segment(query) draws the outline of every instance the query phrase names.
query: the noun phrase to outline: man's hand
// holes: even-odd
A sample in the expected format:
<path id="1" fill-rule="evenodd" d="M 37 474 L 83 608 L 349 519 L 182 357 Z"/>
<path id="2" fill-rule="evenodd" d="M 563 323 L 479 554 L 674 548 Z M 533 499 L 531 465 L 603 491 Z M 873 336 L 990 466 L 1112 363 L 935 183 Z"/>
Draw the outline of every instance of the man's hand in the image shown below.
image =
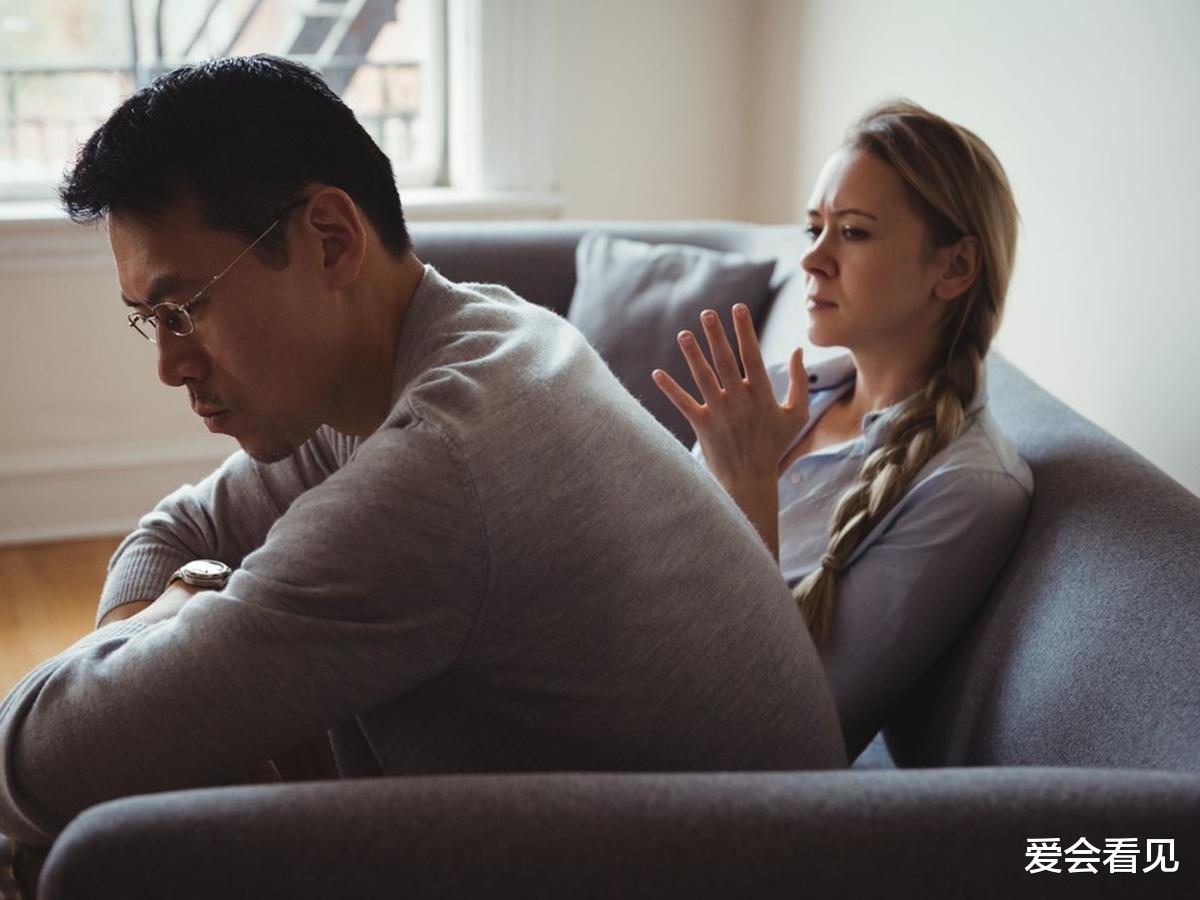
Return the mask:
<path id="1" fill-rule="evenodd" d="M 132 601 L 121 605 L 109 611 L 101 621 L 99 627 L 103 627 L 111 622 L 128 619 L 151 623 L 160 621 L 173 617 L 191 597 L 203 589 L 188 584 L 180 579 L 171 584 L 155 601 Z"/>

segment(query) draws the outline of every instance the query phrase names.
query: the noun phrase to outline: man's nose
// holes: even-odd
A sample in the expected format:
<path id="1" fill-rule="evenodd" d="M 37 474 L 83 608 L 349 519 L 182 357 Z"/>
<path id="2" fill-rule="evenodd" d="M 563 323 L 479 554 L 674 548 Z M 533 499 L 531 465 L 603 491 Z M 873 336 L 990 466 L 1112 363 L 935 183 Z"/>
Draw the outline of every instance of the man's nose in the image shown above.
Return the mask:
<path id="1" fill-rule="evenodd" d="M 199 342 L 191 335 L 180 337 L 160 326 L 157 337 L 158 361 L 158 376 L 164 384 L 174 387 L 182 386 L 188 381 L 204 381 L 208 373 L 208 365 L 207 358 Z"/>

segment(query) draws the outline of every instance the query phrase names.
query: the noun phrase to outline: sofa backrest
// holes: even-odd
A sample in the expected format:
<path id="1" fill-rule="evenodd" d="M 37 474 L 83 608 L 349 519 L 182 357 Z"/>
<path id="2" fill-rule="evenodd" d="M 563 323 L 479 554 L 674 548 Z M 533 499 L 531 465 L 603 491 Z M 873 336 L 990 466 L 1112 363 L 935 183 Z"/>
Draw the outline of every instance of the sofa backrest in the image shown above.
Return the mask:
<path id="1" fill-rule="evenodd" d="M 993 765 L 1050 765 L 1200 769 L 1200 511 L 1200 500 L 1143 458 L 1051 396 L 996 353 L 989 360 L 988 387 L 992 413 L 1034 471 L 1035 494 L 1028 524 L 995 588 L 962 637 L 907 697 L 885 731 L 892 757 L 904 766 Z M 774 304 L 759 327 L 767 361 L 785 359 L 792 346 L 804 341 L 804 279 L 795 276 L 805 241 L 799 226 L 759 226 L 727 222 L 521 222 L 421 224 L 411 226 L 417 254 L 452 279 L 504 283 L 526 298 L 565 314 L 574 288 L 576 242 L 589 228 L 603 228 L 618 236 L 653 242 L 677 242 L 778 259 Z"/>
<path id="2" fill-rule="evenodd" d="M 519 221 L 511 222 L 466 222 L 410 223 L 409 228 L 417 256 L 452 280 L 505 284 L 521 297 L 566 315 L 575 286 L 575 248 L 584 233 L 599 228 L 620 237 L 652 243 L 674 242 L 733 252 L 746 252 L 754 241 L 754 231 L 741 223 L 723 222 L 667 223 L 615 221 L 611 222 Z"/>
<path id="3" fill-rule="evenodd" d="M 912 693 L 885 733 L 894 760 L 905 766 L 990 765 L 1085 766 L 1200 770 L 1200 499 L 1122 443 L 1051 396 L 1001 357 L 991 354 L 988 387 L 994 416 L 1034 471 L 1035 489 L 1029 520 L 993 592 L 951 652 Z"/>

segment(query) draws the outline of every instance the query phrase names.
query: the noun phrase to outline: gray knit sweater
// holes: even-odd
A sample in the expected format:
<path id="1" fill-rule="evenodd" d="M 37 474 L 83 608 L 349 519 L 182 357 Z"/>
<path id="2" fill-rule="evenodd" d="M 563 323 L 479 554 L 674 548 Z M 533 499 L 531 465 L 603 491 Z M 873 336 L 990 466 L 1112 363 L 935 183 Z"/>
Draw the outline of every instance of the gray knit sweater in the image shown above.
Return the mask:
<path id="1" fill-rule="evenodd" d="M 198 485 L 179 488 L 143 519 L 114 555 L 97 618 L 121 602 L 157 597 L 173 569 L 193 557 L 218 557 L 237 569 L 224 591 L 198 593 L 173 620 L 110 623 L 32 671 L 0 705 L 0 830 L 31 844 L 47 843 L 78 812 L 110 797 L 238 782 L 252 765 L 331 730 L 344 776 L 549 770 L 697 770 L 827 768 L 845 763 L 836 715 L 817 656 L 778 569 L 750 525 L 697 462 L 628 395 L 579 334 L 562 319 L 495 286 L 452 284 L 428 267 L 406 318 L 398 348 L 391 413 L 371 436 L 353 440 L 324 427 L 289 459 L 266 467 L 239 452 Z"/>

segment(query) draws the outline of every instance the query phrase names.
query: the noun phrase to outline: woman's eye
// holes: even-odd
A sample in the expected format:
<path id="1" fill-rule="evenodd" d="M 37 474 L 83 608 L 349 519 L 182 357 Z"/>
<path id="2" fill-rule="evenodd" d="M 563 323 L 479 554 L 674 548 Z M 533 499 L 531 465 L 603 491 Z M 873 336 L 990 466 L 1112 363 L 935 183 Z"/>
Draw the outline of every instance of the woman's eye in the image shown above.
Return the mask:
<path id="1" fill-rule="evenodd" d="M 869 237 L 869 233 L 859 228 L 845 225 L 838 228 L 838 233 L 845 239 L 849 241 L 858 241 L 863 240 Z M 814 241 L 819 238 L 823 230 L 821 226 L 813 224 L 809 224 L 804 230 L 809 239 Z"/>

